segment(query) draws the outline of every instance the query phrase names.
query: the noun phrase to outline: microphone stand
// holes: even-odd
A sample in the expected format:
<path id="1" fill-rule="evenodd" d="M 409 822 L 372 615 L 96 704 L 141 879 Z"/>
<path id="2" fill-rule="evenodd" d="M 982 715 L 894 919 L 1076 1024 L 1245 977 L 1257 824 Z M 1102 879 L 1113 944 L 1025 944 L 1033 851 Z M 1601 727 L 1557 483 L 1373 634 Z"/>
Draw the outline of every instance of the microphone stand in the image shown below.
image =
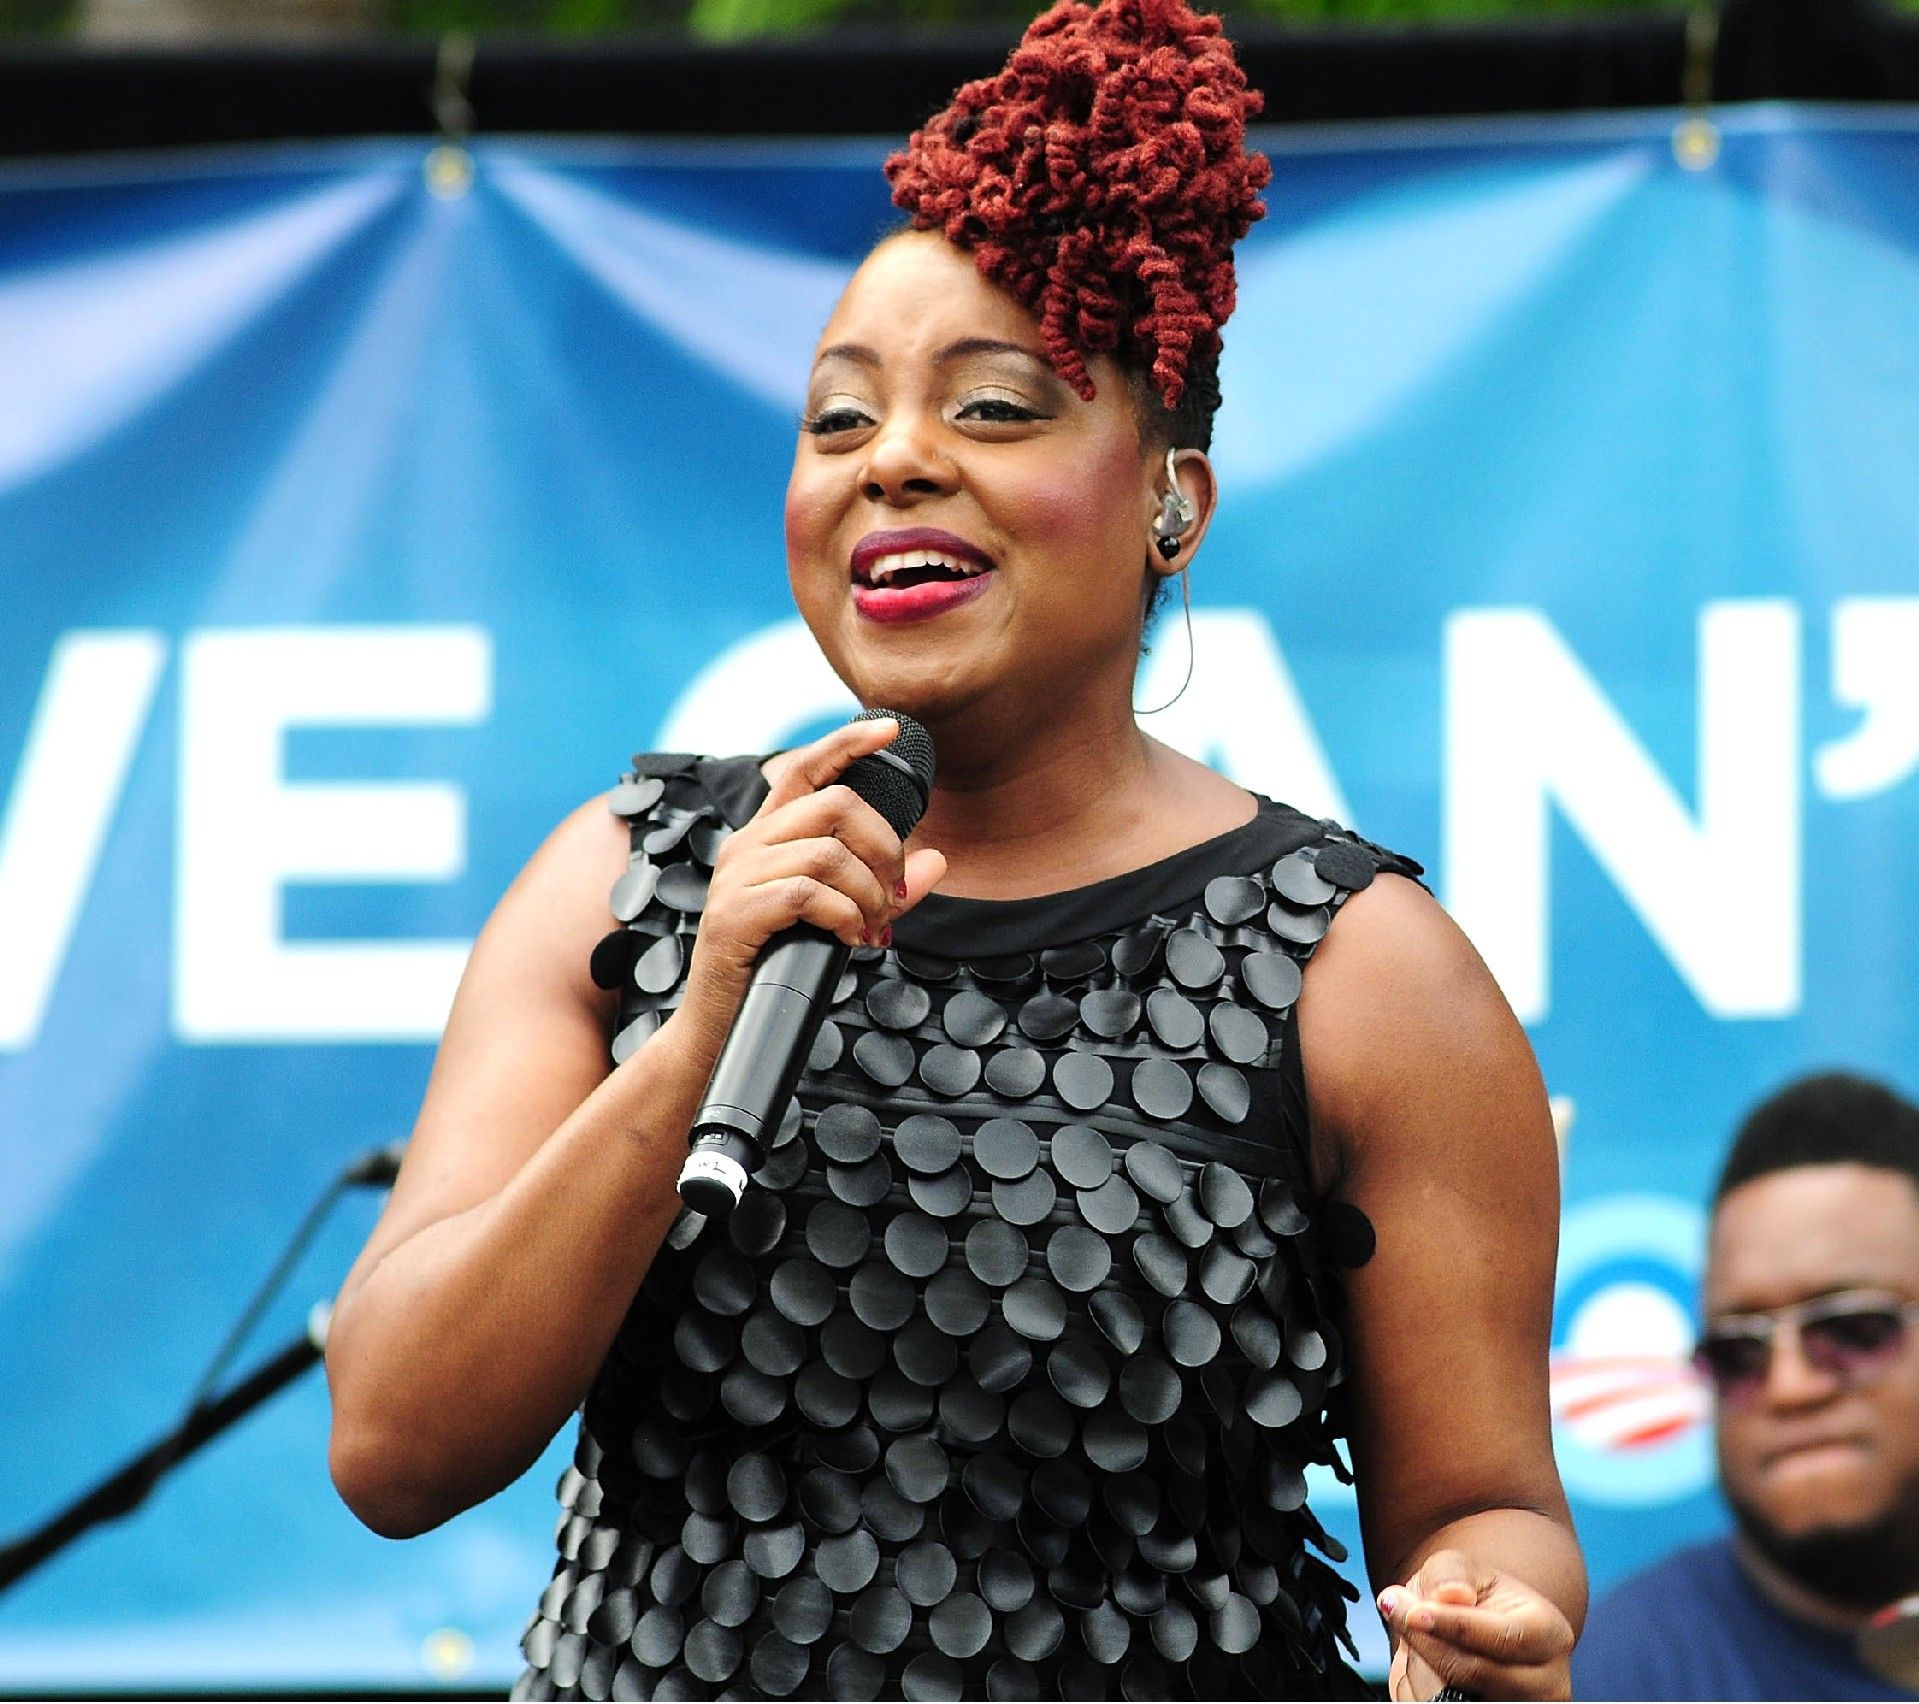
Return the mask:
<path id="1" fill-rule="evenodd" d="M 321 1361 L 333 1304 L 323 1302 L 310 1309 L 305 1330 L 219 1396 L 210 1394 L 223 1371 L 283 1284 L 332 1207 L 348 1188 L 391 1186 L 407 1144 L 403 1140 L 362 1155 L 343 1168 L 314 1203 L 190 1393 L 183 1418 L 152 1445 L 88 1489 L 36 1529 L 0 1547 L 0 1594 L 94 1526 L 125 1516 L 140 1506 L 168 1473 Z"/>
<path id="2" fill-rule="evenodd" d="M 142 1505 L 165 1476 L 279 1392 L 322 1358 L 331 1303 L 314 1306 L 305 1330 L 223 1394 L 193 1408 L 179 1425 L 79 1496 L 35 1530 L 0 1547 L 0 1593 L 95 1526 L 125 1516 Z"/>

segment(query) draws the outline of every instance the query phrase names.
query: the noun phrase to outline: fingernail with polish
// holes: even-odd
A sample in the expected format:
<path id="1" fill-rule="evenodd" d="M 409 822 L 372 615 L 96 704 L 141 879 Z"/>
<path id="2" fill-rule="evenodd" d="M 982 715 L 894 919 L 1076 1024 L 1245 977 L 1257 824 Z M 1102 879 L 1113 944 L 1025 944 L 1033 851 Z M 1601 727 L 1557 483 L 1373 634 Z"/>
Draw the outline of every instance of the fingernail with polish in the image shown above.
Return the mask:
<path id="1" fill-rule="evenodd" d="M 889 925 L 882 930 L 879 944 L 884 947 L 890 947 L 893 942 L 893 928 Z"/>
<path id="2" fill-rule="evenodd" d="M 895 884 L 894 893 L 896 899 L 906 899 L 908 892 L 907 885 L 902 881 Z"/>

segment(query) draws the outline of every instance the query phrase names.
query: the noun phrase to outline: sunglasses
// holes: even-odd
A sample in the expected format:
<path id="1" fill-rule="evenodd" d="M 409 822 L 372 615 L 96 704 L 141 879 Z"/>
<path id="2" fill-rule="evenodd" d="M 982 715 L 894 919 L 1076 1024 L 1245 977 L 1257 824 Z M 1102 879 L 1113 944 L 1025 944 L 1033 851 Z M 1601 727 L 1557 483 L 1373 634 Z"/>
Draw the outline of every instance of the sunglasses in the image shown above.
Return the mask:
<path id="1" fill-rule="evenodd" d="M 1799 1353 L 1812 1368 L 1850 1384 L 1866 1380 L 1885 1368 L 1905 1348 L 1910 1324 L 1919 1319 L 1919 1303 L 1888 1298 L 1841 1294 L 1758 1313 L 1725 1316 L 1706 1325 L 1693 1354 L 1693 1365 L 1713 1386 L 1720 1400 L 1736 1404 L 1756 1397 L 1767 1380 L 1775 1339 L 1783 1328 L 1796 1332 Z"/>

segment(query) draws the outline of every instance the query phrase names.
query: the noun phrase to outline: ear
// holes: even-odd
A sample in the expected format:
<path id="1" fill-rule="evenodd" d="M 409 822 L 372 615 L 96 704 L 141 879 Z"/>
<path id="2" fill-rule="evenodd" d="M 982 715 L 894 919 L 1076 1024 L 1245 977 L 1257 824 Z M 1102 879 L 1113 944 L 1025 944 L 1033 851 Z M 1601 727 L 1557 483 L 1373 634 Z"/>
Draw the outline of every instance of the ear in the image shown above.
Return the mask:
<path id="1" fill-rule="evenodd" d="M 1155 462 L 1156 476 L 1152 485 L 1152 500 L 1148 526 L 1149 542 L 1146 554 L 1149 570 L 1165 578 L 1189 567 L 1208 529 L 1217 505 L 1217 481 L 1208 456 L 1195 448 L 1172 451 L 1171 468 L 1180 492 L 1192 507 L 1192 520 L 1178 535 L 1178 552 L 1167 557 L 1153 543 L 1152 520 L 1158 517 L 1166 485 L 1167 457 L 1162 453 Z"/>

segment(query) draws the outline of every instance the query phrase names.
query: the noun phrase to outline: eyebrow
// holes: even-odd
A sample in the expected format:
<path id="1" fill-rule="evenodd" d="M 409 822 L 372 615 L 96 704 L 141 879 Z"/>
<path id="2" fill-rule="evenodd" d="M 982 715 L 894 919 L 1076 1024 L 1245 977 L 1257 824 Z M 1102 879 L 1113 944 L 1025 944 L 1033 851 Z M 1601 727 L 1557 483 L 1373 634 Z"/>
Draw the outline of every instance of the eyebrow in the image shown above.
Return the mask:
<path id="1" fill-rule="evenodd" d="M 937 352 L 934 359 L 941 365 L 981 354 L 1015 355 L 1042 366 L 1047 365 L 1045 357 L 1040 351 L 1012 341 L 984 337 L 969 337 L 952 341 Z M 820 349 L 815 365 L 834 359 L 844 359 L 864 366 L 878 367 L 884 364 L 878 352 L 869 346 L 853 343 L 840 343 Z"/>

